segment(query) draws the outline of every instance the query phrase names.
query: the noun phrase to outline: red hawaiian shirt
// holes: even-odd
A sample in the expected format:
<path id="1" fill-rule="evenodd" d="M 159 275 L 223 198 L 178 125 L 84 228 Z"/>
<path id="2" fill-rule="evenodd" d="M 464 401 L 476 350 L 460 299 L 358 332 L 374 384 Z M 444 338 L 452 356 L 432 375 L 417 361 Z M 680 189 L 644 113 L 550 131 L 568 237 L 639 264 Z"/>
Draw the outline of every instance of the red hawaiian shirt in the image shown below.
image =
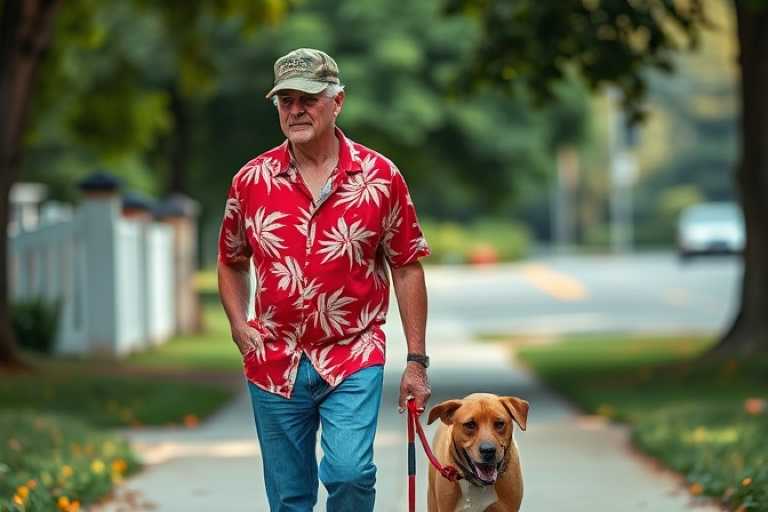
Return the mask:
<path id="1" fill-rule="evenodd" d="M 423 235 L 403 176 L 393 163 L 378 153 L 348 139 L 337 129 L 339 144 L 338 164 L 317 205 L 294 164 L 288 141 L 248 162 L 234 177 L 229 191 L 219 239 L 219 261 L 224 264 L 236 264 L 251 259 L 254 274 L 255 290 L 253 318 L 248 322 L 264 336 L 257 348 L 244 356 L 244 370 L 248 380 L 263 389 L 290 399 L 302 353 L 306 354 L 319 374 L 332 386 L 339 384 L 345 377 L 363 368 L 385 363 L 385 337 L 381 327 L 385 321 L 389 296 L 389 279 L 386 263 L 395 268 L 414 262 L 430 252 Z"/>

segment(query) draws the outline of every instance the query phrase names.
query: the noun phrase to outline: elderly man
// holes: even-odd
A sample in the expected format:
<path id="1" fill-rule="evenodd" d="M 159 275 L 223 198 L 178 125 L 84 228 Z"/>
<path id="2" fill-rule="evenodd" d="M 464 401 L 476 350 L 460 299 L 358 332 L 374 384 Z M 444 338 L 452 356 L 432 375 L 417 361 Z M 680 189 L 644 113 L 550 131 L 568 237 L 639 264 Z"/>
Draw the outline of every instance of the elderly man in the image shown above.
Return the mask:
<path id="1" fill-rule="evenodd" d="M 423 271 L 418 259 L 429 254 L 404 178 L 393 163 L 380 154 L 349 139 L 335 125 L 346 99 L 336 63 L 325 53 L 312 49 L 298 49 L 278 59 L 274 66 L 275 82 L 267 97 L 275 102 L 285 142 L 248 162 L 234 177 L 228 195 L 219 244 L 219 291 L 231 328 L 232 337 L 242 354 L 262 453 L 267 494 L 272 512 L 311 511 L 317 500 L 318 476 L 328 490 L 328 512 L 361 512 L 374 510 L 376 468 L 373 462 L 373 443 L 382 391 L 385 339 L 382 327 L 388 310 L 390 268 L 407 341 L 408 356 L 401 382 L 399 404 L 401 411 L 410 395 L 422 410 L 430 394 L 426 372 L 425 331 L 427 305 Z M 250 264 L 255 274 L 253 318 L 248 318 Z M 316 463 L 316 432 L 321 425 L 322 462 Z"/>

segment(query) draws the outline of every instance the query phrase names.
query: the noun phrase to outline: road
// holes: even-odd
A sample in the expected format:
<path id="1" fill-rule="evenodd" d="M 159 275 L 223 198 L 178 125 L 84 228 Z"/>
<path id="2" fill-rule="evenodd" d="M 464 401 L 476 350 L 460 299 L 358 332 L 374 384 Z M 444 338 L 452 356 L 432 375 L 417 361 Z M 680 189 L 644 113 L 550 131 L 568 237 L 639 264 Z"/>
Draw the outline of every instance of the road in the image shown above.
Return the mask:
<path id="1" fill-rule="evenodd" d="M 446 267 L 429 269 L 430 317 L 437 320 L 452 319 L 476 333 L 556 334 L 590 332 L 673 332 L 688 331 L 711 332 L 723 328 L 732 316 L 738 295 L 741 266 L 736 258 L 723 257 L 694 260 L 682 265 L 672 253 L 655 253 L 646 255 L 622 256 L 570 256 L 543 258 L 526 263 L 474 268 L 454 269 Z"/>
<path id="2" fill-rule="evenodd" d="M 713 331 L 723 327 L 732 311 L 739 269 L 733 260 L 711 260 L 680 266 L 671 255 L 660 254 L 627 258 L 579 257 L 541 259 L 527 263 L 475 269 L 431 268 L 426 271 L 430 295 L 429 350 L 434 361 L 430 373 L 434 395 L 430 404 L 480 391 L 521 396 L 531 403 L 528 431 L 515 434 L 520 446 L 526 492 L 522 510 L 529 512 L 579 512 L 652 511 L 656 512 L 713 511 L 718 509 L 698 501 L 694 503 L 679 478 L 663 471 L 631 450 L 625 429 L 579 413 L 552 394 L 515 362 L 504 346 L 475 341 L 476 333 L 507 332 L 523 336 L 596 331 Z M 117 500 L 97 510 L 115 512 L 125 510 L 259 512 L 267 510 L 257 445 L 246 393 L 196 430 L 149 429 L 125 432 L 148 463 L 148 469 L 119 489 Z M 376 512 L 406 512 L 406 467 L 405 420 L 395 409 L 400 372 L 405 356 L 405 345 L 394 303 L 386 329 L 388 337 L 388 362 L 385 373 L 385 389 L 375 450 L 378 475 Z M 425 511 L 426 459 L 418 450 L 418 511 Z M 317 512 L 325 511 L 322 485 Z"/>

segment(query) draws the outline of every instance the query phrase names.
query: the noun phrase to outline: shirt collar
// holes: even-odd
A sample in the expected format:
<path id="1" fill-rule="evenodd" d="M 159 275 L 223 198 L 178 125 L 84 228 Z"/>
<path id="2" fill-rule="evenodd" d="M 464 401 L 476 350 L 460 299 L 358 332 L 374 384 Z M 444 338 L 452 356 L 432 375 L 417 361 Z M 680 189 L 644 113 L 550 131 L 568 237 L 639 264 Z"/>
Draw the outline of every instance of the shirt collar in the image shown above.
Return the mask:
<path id="1" fill-rule="evenodd" d="M 355 148 L 352 140 L 348 139 L 338 127 L 335 127 L 335 135 L 339 143 L 338 168 L 341 173 L 353 173 L 362 171 L 362 166 L 358 152 Z M 293 158 L 287 138 L 281 145 L 276 148 L 276 153 L 273 157 L 278 161 L 279 165 L 273 167 L 271 171 L 273 177 L 288 172 L 291 167 Z"/>

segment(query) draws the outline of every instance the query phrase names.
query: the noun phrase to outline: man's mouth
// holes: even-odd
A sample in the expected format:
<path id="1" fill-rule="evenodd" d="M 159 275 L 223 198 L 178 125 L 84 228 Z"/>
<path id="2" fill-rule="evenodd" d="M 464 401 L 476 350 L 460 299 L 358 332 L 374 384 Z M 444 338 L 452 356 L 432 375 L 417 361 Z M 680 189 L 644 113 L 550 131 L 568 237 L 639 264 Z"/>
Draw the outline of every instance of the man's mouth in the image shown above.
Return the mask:
<path id="1" fill-rule="evenodd" d="M 494 484 L 498 476 L 498 469 L 496 464 L 489 464 L 477 463 L 472 461 L 473 468 L 477 477 L 484 483 L 489 484 Z"/>

